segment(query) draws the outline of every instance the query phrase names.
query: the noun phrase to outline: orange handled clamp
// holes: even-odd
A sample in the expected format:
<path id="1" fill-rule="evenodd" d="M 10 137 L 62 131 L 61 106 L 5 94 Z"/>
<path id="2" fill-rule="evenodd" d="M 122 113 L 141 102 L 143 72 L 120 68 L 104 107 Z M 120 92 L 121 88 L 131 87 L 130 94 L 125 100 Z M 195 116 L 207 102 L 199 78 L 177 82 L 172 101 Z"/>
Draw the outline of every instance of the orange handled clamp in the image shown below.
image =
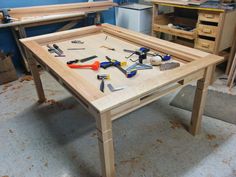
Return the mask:
<path id="1" fill-rule="evenodd" d="M 75 69 L 77 69 L 82 68 L 80 69 L 84 68 L 88 68 L 94 70 L 98 70 L 100 67 L 100 62 L 98 61 L 96 61 L 92 64 L 82 65 L 72 64 L 68 64 L 69 67 Z"/>

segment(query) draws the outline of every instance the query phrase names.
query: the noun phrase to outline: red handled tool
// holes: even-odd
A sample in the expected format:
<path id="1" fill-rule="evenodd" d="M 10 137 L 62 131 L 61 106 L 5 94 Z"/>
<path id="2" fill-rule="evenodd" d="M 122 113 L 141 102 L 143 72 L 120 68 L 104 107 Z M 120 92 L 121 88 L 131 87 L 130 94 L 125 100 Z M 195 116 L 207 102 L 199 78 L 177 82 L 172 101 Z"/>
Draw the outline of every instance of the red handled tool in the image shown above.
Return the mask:
<path id="1" fill-rule="evenodd" d="M 80 69 L 85 68 L 86 70 L 86 68 L 94 70 L 98 70 L 100 67 L 100 62 L 98 61 L 96 61 L 92 64 L 83 65 L 73 64 L 68 64 L 69 67 L 75 69 Z"/>

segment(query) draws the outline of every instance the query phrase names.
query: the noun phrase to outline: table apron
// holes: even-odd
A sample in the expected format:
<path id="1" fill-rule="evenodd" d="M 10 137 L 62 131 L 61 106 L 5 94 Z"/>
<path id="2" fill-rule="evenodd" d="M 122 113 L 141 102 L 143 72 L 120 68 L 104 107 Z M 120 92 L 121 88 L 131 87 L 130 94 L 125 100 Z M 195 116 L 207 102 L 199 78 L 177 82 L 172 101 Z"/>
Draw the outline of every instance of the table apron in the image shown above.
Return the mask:
<path id="1" fill-rule="evenodd" d="M 204 78 L 205 68 L 202 69 L 194 73 L 190 74 L 182 79 L 176 82 L 173 82 L 168 84 L 149 93 L 142 95 L 139 97 L 132 100 L 130 100 L 126 103 L 125 103 L 118 107 L 114 108 L 110 110 L 111 119 L 114 120 L 119 118 L 126 114 L 127 114 L 133 111 L 150 103 L 157 100 L 158 99 L 183 87 L 189 84 L 190 82 Z"/>

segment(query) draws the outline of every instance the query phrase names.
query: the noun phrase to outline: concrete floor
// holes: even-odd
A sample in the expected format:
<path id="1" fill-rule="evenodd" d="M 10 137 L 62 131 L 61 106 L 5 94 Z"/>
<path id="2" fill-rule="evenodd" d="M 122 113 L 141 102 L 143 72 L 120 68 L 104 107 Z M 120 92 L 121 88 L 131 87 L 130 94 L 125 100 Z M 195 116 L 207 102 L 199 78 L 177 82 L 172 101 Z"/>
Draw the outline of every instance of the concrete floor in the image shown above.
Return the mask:
<path id="1" fill-rule="evenodd" d="M 33 81 L 16 81 L 10 84 L 0 87 L 0 176 L 1 177 L 99 177 L 101 173 L 94 119 L 53 79 L 47 73 L 41 73 L 46 94 L 48 99 L 47 103 L 40 105 L 37 104 L 37 98 L 34 86 Z M 115 150 L 117 177 L 236 177 L 236 126 L 225 122 L 207 117 L 203 118 L 201 134 L 195 137 L 191 136 L 185 129 L 190 120 L 190 113 L 170 106 L 168 104 L 174 95 L 169 95 L 145 107 L 123 117 L 113 123 L 113 131 Z"/>

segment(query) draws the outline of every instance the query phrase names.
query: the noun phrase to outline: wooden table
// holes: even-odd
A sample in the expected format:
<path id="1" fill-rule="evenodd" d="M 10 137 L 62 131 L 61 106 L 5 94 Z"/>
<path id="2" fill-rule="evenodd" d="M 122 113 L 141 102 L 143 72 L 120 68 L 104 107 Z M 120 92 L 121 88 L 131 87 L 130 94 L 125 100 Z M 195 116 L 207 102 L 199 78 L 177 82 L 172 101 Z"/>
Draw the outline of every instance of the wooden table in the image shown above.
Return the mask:
<path id="1" fill-rule="evenodd" d="M 93 24 L 100 23 L 100 12 L 107 10 L 112 7 L 117 5 L 113 1 L 108 0 L 108 1 L 89 2 L 79 3 L 69 3 L 65 4 L 53 5 L 35 6 L 31 7 L 11 8 L 9 12 L 10 16 L 15 19 L 13 22 L 4 24 L 2 22 L 2 14 L 0 14 L 0 28 L 7 28 L 7 27 L 11 28 L 14 37 L 24 63 L 23 63 L 27 71 L 29 72 L 29 69 L 27 61 L 28 55 L 24 50 L 20 44 L 18 39 L 27 38 L 26 28 L 45 25 L 58 23 L 63 22 L 69 22 L 61 28 L 57 30 L 60 31 L 67 30 L 77 25 L 80 20 L 86 18 L 88 14 L 92 13 L 96 13 L 96 18 Z"/>
<path id="2" fill-rule="evenodd" d="M 126 114 L 144 106 L 173 91 L 184 86 L 193 81 L 197 80 L 197 87 L 195 95 L 192 116 L 189 131 L 195 136 L 199 131 L 206 98 L 207 90 L 213 67 L 217 63 L 224 59 L 218 56 L 169 42 L 108 24 L 104 24 L 100 26 L 93 26 L 29 38 L 20 40 L 31 55 L 29 59 L 30 68 L 33 75 L 38 95 L 40 101 L 45 101 L 45 97 L 39 73 L 36 65 L 36 61 L 40 63 L 45 70 L 47 71 L 78 100 L 78 102 L 94 116 L 96 120 L 97 130 L 103 177 L 115 177 L 114 157 L 112 128 L 112 122 Z M 67 66 L 66 61 L 73 59 L 78 58 L 77 51 L 70 51 L 66 49 L 75 46 L 70 41 L 76 39 L 85 42 L 79 46 L 87 49 L 79 52 L 81 58 L 96 55 L 98 56 L 98 61 L 106 61 L 105 56 L 122 61 L 127 61 L 129 65 L 134 63 L 124 58 L 128 55 L 122 49 L 136 49 L 142 46 L 150 48 L 153 52 L 157 52 L 172 55 L 173 61 L 180 63 L 180 67 L 166 71 L 160 71 L 160 67 L 155 67 L 150 70 L 139 71 L 135 77 L 129 79 L 114 66 L 105 70 L 94 71 L 87 69 L 72 69 Z M 112 92 L 106 87 L 104 93 L 99 90 L 100 81 L 96 79 L 97 74 L 103 74 L 108 72 L 111 76 L 110 81 L 104 81 L 115 86 L 126 86 L 124 90 Z M 46 45 L 56 43 L 65 53 L 66 57 L 59 58 L 48 52 Z M 115 51 L 100 47 L 103 45 L 115 48 Z M 137 60 L 137 55 L 132 57 Z M 148 60 L 143 61 L 148 62 Z"/>

